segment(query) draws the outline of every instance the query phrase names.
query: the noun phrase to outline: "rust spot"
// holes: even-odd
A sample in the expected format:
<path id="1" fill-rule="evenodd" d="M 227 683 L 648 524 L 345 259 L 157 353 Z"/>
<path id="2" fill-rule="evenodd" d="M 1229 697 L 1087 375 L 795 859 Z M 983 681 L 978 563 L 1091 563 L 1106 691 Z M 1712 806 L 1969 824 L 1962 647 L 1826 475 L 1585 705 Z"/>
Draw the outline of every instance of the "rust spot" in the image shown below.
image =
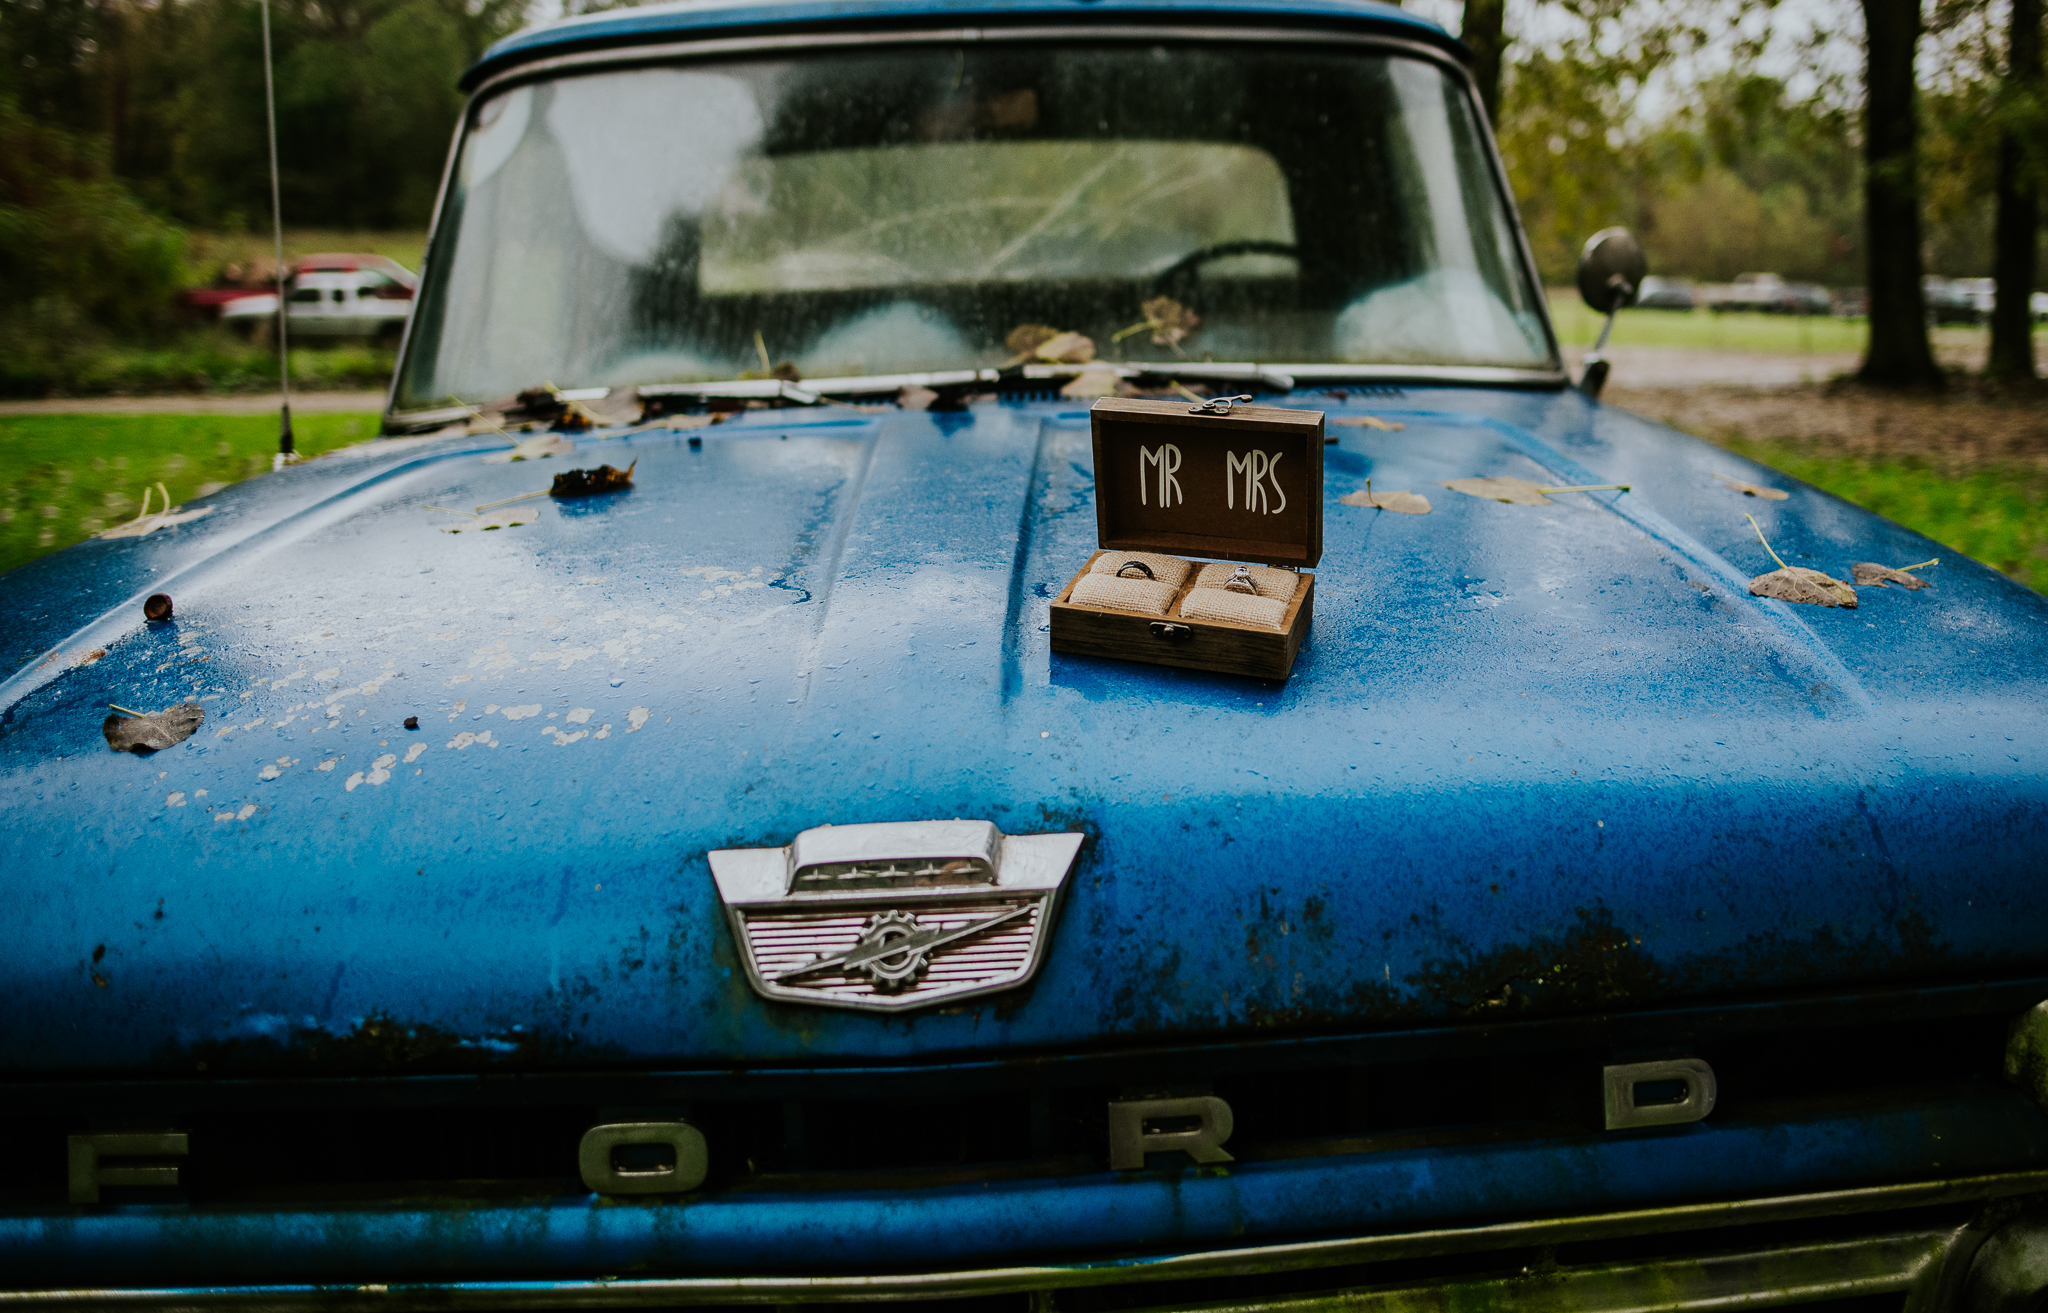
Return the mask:
<path id="1" fill-rule="evenodd" d="M 1577 925 L 1558 936 L 1537 936 L 1523 944 L 1502 948 L 1465 961 L 1433 959 L 1408 980 L 1464 1016 L 1516 1012 L 1527 1008 L 1600 1009 L 1665 994 L 1670 983 L 1662 969 L 1636 948 L 1632 935 L 1614 925 L 1608 908 L 1579 909 Z"/>
<path id="2" fill-rule="evenodd" d="M 358 1019 L 348 1031 L 338 1034 L 316 1027 L 299 1027 L 287 1040 L 274 1038 L 215 1040 L 167 1048 L 159 1053 L 159 1062 L 180 1069 L 309 1072 L 442 1072 L 559 1067 L 613 1056 L 570 1035 L 541 1032 L 527 1027 L 471 1037 L 432 1023 L 405 1021 L 383 1012 Z"/>

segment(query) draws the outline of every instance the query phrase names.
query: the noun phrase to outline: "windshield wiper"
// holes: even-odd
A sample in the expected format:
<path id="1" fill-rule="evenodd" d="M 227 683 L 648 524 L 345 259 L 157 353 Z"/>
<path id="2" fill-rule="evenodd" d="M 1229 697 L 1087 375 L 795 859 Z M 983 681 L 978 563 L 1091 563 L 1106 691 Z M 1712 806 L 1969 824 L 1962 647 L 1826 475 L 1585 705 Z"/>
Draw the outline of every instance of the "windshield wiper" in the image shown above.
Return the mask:
<path id="1" fill-rule="evenodd" d="M 687 409 L 736 409 L 751 402 L 775 406 L 814 406 L 857 397 L 892 397 L 910 389 L 925 389 L 955 403 L 974 393 L 1034 390 L 1053 380 L 1070 379 L 1084 373 L 1111 373 L 1124 380 L 1185 380 L 1256 385 L 1268 391 L 1284 393 L 1295 389 L 1295 377 L 1281 370 L 1249 363 L 1161 362 L 1120 363 L 1093 361 L 1082 364 L 1033 364 L 994 368 L 821 378 L 796 381 L 777 378 L 733 379 L 698 383 L 648 384 L 635 389 L 643 407 L 642 422 Z"/>

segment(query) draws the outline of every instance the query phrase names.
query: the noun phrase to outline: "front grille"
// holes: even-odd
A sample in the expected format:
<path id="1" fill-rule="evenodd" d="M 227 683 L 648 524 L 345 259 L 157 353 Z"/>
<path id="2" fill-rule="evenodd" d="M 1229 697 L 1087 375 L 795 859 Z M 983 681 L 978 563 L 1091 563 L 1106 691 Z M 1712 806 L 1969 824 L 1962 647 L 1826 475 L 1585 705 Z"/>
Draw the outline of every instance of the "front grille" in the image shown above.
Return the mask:
<path id="1" fill-rule="evenodd" d="M 1071 1076 L 1061 1065 L 985 1065 L 927 1072 L 865 1073 L 534 1073 L 414 1080 L 195 1081 L 46 1088 L 19 1084 L 0 1094 L 16 1112 L 0 1122 L 0 1209 L 46 1208 L 66 1203 L 66 1136 L 121 1130 L 187 1131 L 192 1147 L 176 1190 L 109 1187 L 105 1201 L 219 1203 L 582 1195 L 576 1148 L 590 1126 L 619 1121 L 685 1119 L 702 1129 L 711 1153 L 705 1191 L 896 1189 L 1105 1171 L 1108 1161 L 1106 1103 L 1117 1098 L 1212 1092 L 1230 1104 L 1236 1124 L 1227 1151 L 1246 1162 L 1602 1133 L 1601 1065 L 1656 1056 L 1582 1047 L 1401 1062 L 1255 1068 L 1262 1045 L 1151 1056 L 1129 1055 Z M 2000 1079 L 2003 1013 L 1703 1038 L 1689 1051 L 1713 1064 L 1721 1089 L 1714 1119 L 1768 1120 L 1813 1107 L 1880 1107 L 1924 1095 L 1932 1082 L 1981 1088 Z"/>

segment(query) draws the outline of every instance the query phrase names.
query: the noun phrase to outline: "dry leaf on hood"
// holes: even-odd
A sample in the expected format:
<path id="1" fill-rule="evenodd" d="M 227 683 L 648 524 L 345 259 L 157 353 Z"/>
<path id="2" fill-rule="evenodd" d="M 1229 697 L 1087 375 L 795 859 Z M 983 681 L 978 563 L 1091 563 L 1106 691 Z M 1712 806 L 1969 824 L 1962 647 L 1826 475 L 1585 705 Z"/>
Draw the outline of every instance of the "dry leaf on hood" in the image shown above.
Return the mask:
<path id="1" fill-rule="evenodd" d="M 1372 415 L 1334 417 L 1330 422 L 1337 425 L 1363 427 L 1383 431 L 1402 431 L 1405 427 L 1404 423 L 1388 421 Z"/>
<path id="2" fill-rule="evenodd" d="M 1339 497 L 1340 504 L 1395 511 L 1406 514 L 1428 514 L 1432 509 L 1431 503 L 1424 497 L 1411 491 L 1373 492 L 1368 478 L 1365 490 Z"/>
<path id="3" fill-rule="evenodd" d="M 1931 583 L 1909 572 L 1939 564 L 1939 557 L 1912 565 L 1894 568 L 1867 562 L 1852 562 L 1852 578 L 1855 585 L 1884 587 L 1895 582 L 1910 590 L 1916 590 L 1932 587 Z"/>
<path id="4" fill-rule="evenodd" d="M 1032 354 L 1043 343 L 1061 335 L 1059 330 L 1049 325 L 1037 324 L 1023 324 L 1012 330 L 1005 339 L 1005 346 L 1014 356 L 1023 357 Z"/>
<path id="5" fill-rule="evenodd" d="M 1140 307 L 1143 320 L 1113 334 L 1111 341 L 1118 341 L 1137 333 L 1150 329 L 1152 343 L 1179 350 L 1179 343 L 1200 326 L 1201 318 L 1171 297 L 1160 296 L 1144 301 Z"/>
<path id="6" fill-rule="evenodd" d="M 575 450 L 574 444 L 551 432 L 547 432 L 518 442 L 508 451 L 496 452 L 482 458 L 483 463 L 504 463 L 573 454 Z"/>
<path id="7" fill-rule="evenodd" d="M 113 750 L 143 755 L 174 746 L 189 737 L 203 723 L 205 711 L 197 702 L 185 702 L 154 714 L 137 712 L 117 706 L 112 709 L 117 713 L 105 717 L 101 730 Z"/>
<path id="8" fill-rule="evenodd" d="M 1082 364 L 1093 360 L 1096 353 L 1093 340 L 1077 332 L 1064 332 L 1039 343 L 1032 352 L 1038 359 L 1050 363 Z"/>
<path id="9" fill-rule="evenodd" d="M 1712 476 L 1723 482 L 1729 489 L 1743 494 L 1769 500 L 1780 501 L 1785 500 L 1790 496 L 1786 491 L 1720 474 L 1715 472 Z"/>
<path id="10" fill-rule="evenodd" d="M 1599 485 L 1545 486 L 1514 477 L 1499 476 L 1469 478 L 1441 482 L 1440 485 L 1475 497 L 1520 505 L 1552 505 L 1544 494 L 1611 490 L 1628 491 L 1631 485 Z"/>
<path id="11" fill-rule="evenodd" d="M 1059 390 L 1061 396 L 1074 399 L 1082 399 L 1107 396 L 1125 396 L 1136 395 L 1136 389 L 1125 382 L 1113 368 L 1085 368 Z"/>
<path id="12" fill-rule="evenodd" d="M 1753 516 L 1745 516 L 1751 523 L 1765 549 L 1779 565 L 1780 569 L 1752 578 L 1748 590 L 1754 595 L 1791 602 L 1854 609 L 1858 606 L 1857 595 L 1851 586 L 1820 571 L 1804 567 L 1791 567 L 1781 560 L 1765 539 Z"/>
<path id="13" fill-rule="evenodd" d="M 165 485 L 159 482 L 155 489 L 163 493 L 164 509 L 153 515 L 149 512 L 153 492 L 146 485 L 143 505 L 136 518 L 100 532 L 97 537 L 104 539 L 144 536 L 156 530 L 196 520 L 209 514 L 212 508 L 204 507 L 188 512 L 177 506 L 173 506 Z"/>
<path id="14" fill-rule="evenodd" d="M 637 459 L 625 469 L 619 470 L 607 464 L 589 470 L 579 469 L 568 470 L 554 476 L 550 495 L 559 498 L 572 498 L 619 491 L 631 487 L 633 470 L 637 465 Z"/>
<path id="15" fill-rule="evenodd" d="M 1748 589 L 1754 595 L 1792 602 L 1855 609 L 1858 605 L 1854 589 L 1820 571 L 1808 568 L 1788 566 L 1753 578 Z"/>

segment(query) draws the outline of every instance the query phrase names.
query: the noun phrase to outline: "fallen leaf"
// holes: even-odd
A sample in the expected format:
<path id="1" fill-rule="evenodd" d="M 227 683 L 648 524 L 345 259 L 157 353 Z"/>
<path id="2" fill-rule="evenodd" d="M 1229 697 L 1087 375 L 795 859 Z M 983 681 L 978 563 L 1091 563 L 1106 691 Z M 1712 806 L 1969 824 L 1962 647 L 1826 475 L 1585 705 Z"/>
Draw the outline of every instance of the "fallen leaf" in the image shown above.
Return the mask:
<path id="1" fill-rule="evenodd" d="M 149 511 L 153 491 L 146 485 L 143 505 L 134 519 L 100 532 L 96 537 L 106 539 L 144 536 L 159 529 L 193 521 L 208 515 L 213 508 L 204 507 L 188 512 L 177 506 L 173 506 L 165 484 L 159 483 L 154 487 L 163 494 L 164 510 L 152 515 Z"/>
<path id="2" fill-rule="evenodd" d="M 1781 568 L 1750 580 L 1749 589 L 1751 594 L 1785 601 L 1854 609 L 1859 605 L 1852 586 L 1811 568 L 1789 566 L 1770 547 L 1753 515 L 1746 515 L 1765 550 Z"/>
<path id="3" fill-rule="evenodd" d="M 1395 511 L 1406 514 L 1428 514 L 1432 509 L 1431 503 L 1424 497 L 1411 491 L 1373 492 L 1368 479 L 1366 489 L 1339 497 L 1340 504 Z"/>
<path id="4" fill-rule="evenodd" d="M 1171 297 L 1160 296 L 1145 301 L 1140 305 L 1141 320 L 1113 335 L 1111 341 L 1117 341 L 1150 329 L 1152 343 L 1178 350 L 1180 342 L 1200 326 L 1200 317 Z"/>
<path id="5" fill-rule="evenodd" d="M 1522 505 L 1551 505 L 1541 486 L 1525 480 L 1509 477 L 1471 478 L 1440 482 L 1440 485 L 1471 496 Z"/>
<path id="6" fill-rule="evenodd" d="M 1932 587 L 1931 583 L 1909 572 L 1939 564 L 1939 557 L 1928 561 L 1907 566 L 1894 568 L 1866 562 L 1852 562 L 1852 580 L 1856 585 L 1883 587 L 1895 582 L 1910 590 L 1916 590 Z"/>
<path id="7" fill-rule="evenodd" d="M 1512 477 L 1501 476 L 1444 481 L 1440 485 L 1475 497 L 1522 505 L 1552 505 L 1545 494 L 1610 490 L 1627 491 L 1631 485 L 1597 485 L 1547 486 Z"/>
<path id="8" fill-rule="evenodd" d="M 1064 332 L 1039 343 L 1032 352 L 1038 359 L 1051 363 L 1081 364 L 1094 360 L 1096 352 L 1094 341 L 1086 336 L 1077 332 Z"/>
<path id="9" fill-rule="evenodd" d="M 580 469 L 568 470 L 555 476 L 549 494 L 560 499 L 602 494 L 626 489 L 632 485 L 632 474 L 638 458 L 623 471 L 606 464 L 588 470 Z"/>
<path id="10" fill-rule="evenodd" d="M 1152 340 L 1157 345 L 1174 346 L 1199 327 L 1201 320 L 1199 316 L 1172 298 L 1162 296 L 1142 302 L 1140 309 L 1153 329 Z"/>
<path id="11" fill-rule="evenodd" d="M 1775 501 L 1785 500 L 1790 496 L 1786 491 L 1716 473 L 1712 476 L 1720 480 L 1731 490 L 1747 495 Z"/>
<path id="12" fill-rule="evenodd" d="M 1124 382 L 1114 369 L 1105 368 L 1086 368 L 1060 389 L 1061 396 L 1073 399 L 1079 399 L 1123 395 L 1135 395 L 1136 390 Z"/>
<path id="13" fill-rule="evenodd" d="M 1787 566 L 1751 579 L 1748 590 L 1754 595 L 1792 602 L 1855 609 L 1859 603 L 1852 587 L 1819 571 L 1808 568 Z"/>
<path id="14" fill-rule="evenodd" d="M 574 444 L 553 433 L 549 432 L 517 442 L 510 450 L 493 453 L 482 458 L 484 463 L 504 463 L 573 454 L 575 450 Z"/>
<path id="15" fill-rule="evenodd" d="M 539 422 L 548 424 L 554 431 L 585 431 L 595 426 L 598 420 L 581 403 L 564 398 L 552 383 L 518 392 L 514 406 L 505 410 L 505 419 L 514 422 Z"/>
<path id="16" fill-rule="evenodd" d="M 115 750 L 143 755 L 174 746 L 189 737 L 204 721 L 205 711 L 197 702 L 185 702 L 154 714 L 135 712 L 119 707 L 103 721 L 102 729 L 109 746 Z"/>
<path id="17" fill-rule="evenodd" d="M 1369 415 L 1337 417 L 1329 422 L 1336 425 L 1363 427 L 1383 431 L 1402 431 L 1405 427 L 1404 423 L 1387 421 L 1378 417 Z"/>
<path id="18" fill-rule="evenodd" d="M 1005 347 L 1015 355 L 1020 357 L 1030 355 L 1043 343 L 1060 335 L 1060 330 L 1045 324 L 1023 324 L 1013 329 L 1005 339 Z"/>

